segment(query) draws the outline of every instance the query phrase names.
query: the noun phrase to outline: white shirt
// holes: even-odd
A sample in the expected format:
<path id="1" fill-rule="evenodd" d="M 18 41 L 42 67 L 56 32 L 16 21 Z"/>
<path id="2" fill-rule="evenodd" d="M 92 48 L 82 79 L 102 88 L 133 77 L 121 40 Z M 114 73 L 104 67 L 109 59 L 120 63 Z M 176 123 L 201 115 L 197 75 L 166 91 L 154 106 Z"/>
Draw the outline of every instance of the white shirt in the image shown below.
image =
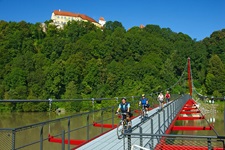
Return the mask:
<path id="1" fill-rule="evenodd" d="M 163 94 L 159 94 L 158 96 L 158 100 L 162 102 L 164 98 L 164 95 Z"/>

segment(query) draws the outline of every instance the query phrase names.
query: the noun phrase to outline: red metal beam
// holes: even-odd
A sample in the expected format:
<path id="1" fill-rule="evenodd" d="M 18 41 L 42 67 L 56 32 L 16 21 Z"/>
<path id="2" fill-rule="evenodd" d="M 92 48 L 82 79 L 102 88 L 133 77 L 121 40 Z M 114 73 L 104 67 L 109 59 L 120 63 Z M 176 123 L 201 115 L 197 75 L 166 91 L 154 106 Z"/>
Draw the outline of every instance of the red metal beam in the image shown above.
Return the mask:
<path id="1" fill-rule="evenodd" d="M 206 147 L 204 146 L 194 146 L 180 145 L 161 145 L 160 150 L 208 150 L 208 149 L 207 145 Z M 215 147 L 214 146 L 212 150 L 225 150 L 223 148 Z M 158 150 L 160 149 L 156 149 L 154 150 Z"/>
<path id="2" fill-rule="evenodd" d="M 182 108 L 180 111 L 173 120 L 168 128 L 165 132 L 165 134 L 170 134 L 171 130 L 172 131 L 175 124 L 177 120 L 180 116 L 180 114 L 189 114 L 200 113 L 199 109 L 198 111 L 182 111 Z M 191 107 L 195 104 L 197 103 L 192 99 L 189 99 L 184 106 L 184 107 L 187 106 L 191 106 Z"/>
<path id="3" fill-rule="evenodd" d="M 174 126 L 173 125 L 172 130 L 212 130 L 212 127 L 208 126 L 210 127 L 200 126 Z"/>
<path id="4" fill-rule="evenodd" d="M 189 99 L 185 105 L 186 106 L 193 106 L 194 103 L 194 107 L 196 103 L 193 99 Z"/>
<path id="5" fill-rule="evenodd" d="M 62 139 L 60 138 L 56 138 L 50 135 L 49 134 L 48 141 L 51 142 L 58 143 L 62 143 Z M 87 141 L 85 140 L 73 140 L 75 139 L 72 140 L 71 138 L 70 143 L 72 145 L 79 145 L 85 142 Z M 65 144 L 68 144 L 68 139 L 66 139 L 64 140 Z"/>
<path id="6" fill-rule="evenodd" d="M 206 146 L 196 146 L 180 145 L 175 145 L 161 144 L 161 143 L 157 145 L 154 150 L 208 150 L 208 147 Z M 217 147 L 213 147 L 212 150 L 224 150 L 224 148 Z"/>
<path id="7" fill-rule="evenodd" d="M 134 113 L 138 113 L 138 114 L 142 112 L 141 110 L 134 110 Z M 148 111 L 152 110 L 154 108 L 148 108 Z"/>
<path id="8" fill-rule="evenodd" d="M 193 146 L 179 145 L 164 145 L 163 144 L 162 149 L 167 150 L 208 150 L 208 147 L 207 146 L 203 147 L 205 146 Z"/>
<path id="9" fill-rule="evenodd" d="M 95 122 L 93 122 L 93 126 L 97 127 L 110 128 L 116 128 L 117 126 L 118 125 L 107 124 L 103 124 Z M 130 118 L 131 120 L 135 118 L 137 116 L 134 116 Z M 118 116 L 118 118 L 121 118 L 121 116 Z"/>
<path id="10" fill-rule="evenodd" d="M 102 124 L 94 122 L 93 125 L 93 126 L 98 127 L 109 128 L 113 128 L 117 127 L 117 125 L 107 124 Z"/>
<path id="11" fill-rule="evenodd" d="M 198 108 L 196 107 L 185 107 L 181 110 L 196 110 Z"/>
<path id="12" fill-rule="evenodd" d="M 205 117 L 204 116 L 196 117 L 189 116 L 187 117 L 182 117 L 180 116 L 176 119 L 179 120 L 194 120 L 205 119 Z"/>
<path id="13" fill-rule="evenodd" d="M 181 111 L 180 114 L 191 114 L 200 113 L 199 109 L 198 111 Z"/>
<path id="14" fill-rule="evenodd" d="M 134 113 L 140 113 L 142 111 L 140 110 L 134 110 Z"/>

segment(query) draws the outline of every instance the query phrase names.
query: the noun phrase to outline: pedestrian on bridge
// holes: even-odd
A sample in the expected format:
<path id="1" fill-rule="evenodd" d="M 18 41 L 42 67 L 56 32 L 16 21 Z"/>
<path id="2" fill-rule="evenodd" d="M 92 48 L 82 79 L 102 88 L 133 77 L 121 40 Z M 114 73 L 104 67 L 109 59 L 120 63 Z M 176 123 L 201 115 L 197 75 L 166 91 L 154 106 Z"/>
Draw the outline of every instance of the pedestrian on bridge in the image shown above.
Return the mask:
<path id="1" fill-rule="evenodd" d="M 161 109 L 163 109 L 164 97 L 163 93 L 161 91 L 157 98 L 159 102 L 160 108 Z"/>
<path id="2" fill-rule="evenodd" d="M 170 94 L 168 90 L 165 95 L 166 100 L 167 104 L 170 100 Z"/>

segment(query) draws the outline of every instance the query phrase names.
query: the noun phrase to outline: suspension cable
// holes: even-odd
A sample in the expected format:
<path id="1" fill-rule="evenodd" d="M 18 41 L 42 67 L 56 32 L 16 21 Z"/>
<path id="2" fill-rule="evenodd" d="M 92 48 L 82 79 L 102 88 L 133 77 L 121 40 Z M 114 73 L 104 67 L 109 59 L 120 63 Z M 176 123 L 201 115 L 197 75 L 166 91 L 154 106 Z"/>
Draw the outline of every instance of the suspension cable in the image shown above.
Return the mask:
<path id="1" fill-rule="evenodd" d="M 187 61 L 184 68 L 184 69 L 181 76 L 180 77 L 176 83 L 168 88 L 166 89 L 171 89 L 179 83 L 183 77 L 187 69 Z"/>

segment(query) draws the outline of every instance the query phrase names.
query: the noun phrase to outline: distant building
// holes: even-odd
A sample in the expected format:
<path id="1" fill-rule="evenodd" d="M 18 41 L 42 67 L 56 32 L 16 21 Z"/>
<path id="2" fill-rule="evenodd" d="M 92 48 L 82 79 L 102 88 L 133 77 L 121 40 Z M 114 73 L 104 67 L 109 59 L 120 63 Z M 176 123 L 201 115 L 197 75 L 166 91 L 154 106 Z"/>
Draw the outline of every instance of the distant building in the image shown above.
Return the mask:
<path id="1" fill-rule="evenodd" d="M 104 26 L 104 25 L 106 22 L 103 17 L 100 17 L 99 22 L 100 25 L 103 26 Z"/>
<path id="2" fill-rule="evenodd" d="M 138 27 L 141 29 L 145 28 L 146 27 L 142 24 Z M 130 29 L 129 27 L 127 31 L 131 30 Z"/>
<path id="3" fill-rule="evenodd" d="M 67 12 L 59 10 L 54 10 L 56 11 L 53 11 L 51 18 L 52 21 L 53 19 L 53 23 L 60 28 L 61 28 L 69 21 L 75 20 L 76 21 L 83 21 L 87 22 L 89 21 L 93 23 L 95 25 L 100 28 L 102 28 L 106 22 L 103 17 L 100 17 L 99 22 L 96 21 L 90 17 L 83 14 Z"/>
<path id="4" fill-rule="evenodd" d="M 140 26 L 140 28 L 144 28 L 145 27 L 142 23 Z"/>

